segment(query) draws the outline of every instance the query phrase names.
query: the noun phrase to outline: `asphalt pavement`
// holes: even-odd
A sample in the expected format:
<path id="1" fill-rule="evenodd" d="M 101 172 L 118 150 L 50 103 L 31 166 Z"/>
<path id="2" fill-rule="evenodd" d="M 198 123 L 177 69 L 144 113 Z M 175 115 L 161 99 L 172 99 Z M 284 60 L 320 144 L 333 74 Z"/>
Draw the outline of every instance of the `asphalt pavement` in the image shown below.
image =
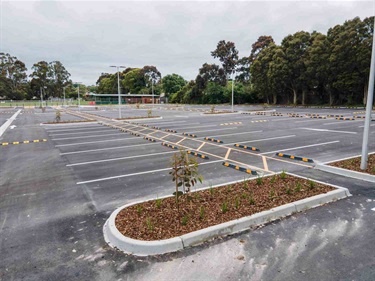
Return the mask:
<path id="1" fill-rule="evenodd" d="M 46 142 L 11 144 L 0 147 L 0 280 L 373 280 L 375 275 L 375 223 L 375 186 L 368 182 L 333 175 L 313 169 L 313 164 L 275 156 L 276 151 L 312 159 L 317 163 L 324 163 L 361 154 L 364 119 L 344 120 L 311 118 L 305 114 L 361 116 L 363 109 L 267 108 L 279 112 L 284 116 L 255 115 L 253 110 L 264 110 L 259 106 L 235 106 L 236 114 L 208 115 L 203 113 L 210 106 L 169 107 L 165 105 L 155 105 L 151 113 L 162 119 L 141 119 L 128 122 L 111 120 L 107 122 L 138 133 L 139 137 L 96 123 L 40 125 L 54 120 L 55 110 L 51 108 L 44 113 L 39 109 L 24 109 L 0 138 L 0 142 L 7 143 L 46 139 Z M 107 246 L 103 239 L 102 228 L 105 221 L 116 208 L 131 202 L 167 195 L 173 193 L 173 184 L 168 173 L 172 154 L 177 151 L 161 145 L 162 141 L 178 146 L 183 146 L 208 156 L 208 159 L 198 159 L 200 172 L 205 180 L 197 188 L 257 177 L 223 166 L 223 161 L 250 168 L 260 175 L 267 175 L 285 170 L 303 176 L 348 188 L 353 196 L 240 234 L 212 241 L 180 252 L 154 257 L 142 258 L 126 255 Z M 87 107 L 71 111 L 89 113 L 108 118 L 118 118 L 118 109 L 111 107 Z M 138 109 L 123 105 L 122 116 L 147 116 L 148 106 Z M 18 110 L 0 109 L 0 126 Z M 369 152 L 375 152 L 375 125 L 371 122 Z M 63 120 L 82 120 L 83 118 L 63 113 Z M 257 147 L 259 152 L 238 148 L 235 144 Z M 230 110 L 230 106 L 217 106 L 217 110 Z M 155 138 L 156 142 L 144 140 L 143 135 Z M 304 117 L 289 117 L 287 113 L 296 113 Z M 206 136 L 222 142 L 205 141 Z M 181 133 L 196 134 L 194 138 Z"/>

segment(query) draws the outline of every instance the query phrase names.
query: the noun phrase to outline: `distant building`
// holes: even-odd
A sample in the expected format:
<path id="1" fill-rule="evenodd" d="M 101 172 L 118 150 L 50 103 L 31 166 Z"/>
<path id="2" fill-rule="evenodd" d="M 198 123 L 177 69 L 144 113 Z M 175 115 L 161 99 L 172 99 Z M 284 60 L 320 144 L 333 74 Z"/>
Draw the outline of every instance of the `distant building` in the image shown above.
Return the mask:
<path id="1" fill-rule="evenodd" d="M 92 104 L 98 104 L 96 105 L 107 104 L 118 104 L 118 94 L 104 94 L 88 93 L 86 96 L 88 100 L 92 102 Z M 121 103 L 124 104 L 133 104 L 137 103 L 148 104 L 152 103 L 152 95 L 147 94 L 121 94 Z M 159 95 L 154 95 L 154 103 L 156 104 L 160 103 L 160 99 Z"/>

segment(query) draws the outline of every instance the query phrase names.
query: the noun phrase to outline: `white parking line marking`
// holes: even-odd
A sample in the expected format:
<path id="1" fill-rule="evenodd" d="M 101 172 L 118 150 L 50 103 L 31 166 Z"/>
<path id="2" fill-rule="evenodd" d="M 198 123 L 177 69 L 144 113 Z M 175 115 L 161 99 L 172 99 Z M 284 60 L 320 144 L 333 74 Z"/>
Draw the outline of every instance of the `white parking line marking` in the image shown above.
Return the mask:
<path id="1" fill-rule="evenodd" d="M 174 124 L 177 123 L 185 123 L 188 121 L 168 121 L 164 122 L 148 122 L 144 124 L 160 124 L 160 125 L 172 123 Z"/>
<path id="2" fill-rule="evenodd" d="M 329 142 L 315 144 L 303 146 L 291 148 L 285 149 L 281 149 L 273 151 L 268 152 L 260 153 L 261 155 L 270 154 L 277 152 L 282 151 L 297 150 L 298 149 L 311 147 L 327 145 L 328 144 L 336 143 L 340 142 L 338 139 L 337 141 L 333 141 Z"/>
<path id="3" fill-rule="evenodd" d="M 357 120 L 341 121 L 337 120 L 336 122 L 326 123 L 322 124 L 325 125 L 329 125 L 338 124 L 349 123 L 360 122 L 364 122 L 364 120 Z"/>
<path id="4" fill-rule="evenodd" d="M 331 130 L 325 129 L 321 129 L 305 128 L 298 128 L 301 129 L 313 131 L 326 132 L 342 133 L 347 134 L 357 134 L 357 132 L 345 131 Z"/>
<path id="5" fill-rule="evenodd" d="M 159 169 L 146 171 L 142 172 L 129 174 L 114 176 L 110 177 L 102 178 L 91 180 L 79 182 L 77 182 L 77 185 L 82 184 L 97 182 L 103 181 L 120 178 L 135 176 L 140 175 L 153 173 L 171 170 L 171 168 L 162 168 L 164 169 Z M 220 162 L 224 161 L 222 160 L 214 160 L 216 161 L 212 161 L 199 164 L 199 166 L 204 165 Z"/>
<path id="6" fill-rule="evenodd" d="M 55 147 L 62 147 L 71 146 L 87 144 L 99 143 L 106 142 L 120 141 L 131 140 L 136 140 L 135 138 L 131 136 L 127 136 L 126 138 L 114 139 L 98 141 L 87 142 L 75 143 L 59 145 L 55 145 Z"/>
<path id="7" fill-rule="evenodd" d="M 249 141 L 241 142 L 236 142 L 223 145 L 224 146 L 233 145 L 239 143 L 249 143 L 263 141 L 271 140 L 280 139 L 294 137 L 296 137 L 296 135 L 289 135 L 285 136 L 277 137 L 269 138 L 261 139 Z"/>
<path id="8" fill-rule="evenodd" d="M 89 134 L 94 132 L 97 133 L 97 132 L 110 131 L 106 128 L 103 128 L 102 130 L 81 132 L 67 133 L 51 134 L 49 135 L 52 137 L 63 135 L 65 136 L 66 135 L 84 134 Z"/>
<path id="9" fill-rule="evenodd" d="M 205 125 L 207 126 L 203 126 L 187 127 L 174 127 L 175 130 L 180 130 L 193 129 L 198 128 L 213 127 L 218 127 L 218 125 Z"/>
<path id="10" fill-rule="evenodd" d="M 177 151 L 170 151 L 168 152 L 164 152 L 149 154 L 145 154 L 141 155 L 131 156 L 116 158 L 107 159 L 92 161 L 77 163 L 72 164 L 68 164 L 66 165 L 67 167 L 74 166 L 78 166 L 92 164 L 106 162 L 116 161 L 128 159 L 140 158 L 150 156 L 160 155 L 174 153 Z"/>
<path id="11" fill-rule="evenodd" d="M 46 129 L 47 132 L 53 132 L 70 131 L 87 130 L 91 130 L 95 129 L 104 128 L 104 129 L 108 127 L 106 127 L 95 125 L 91 125 L 93 126 L 89 126 L 82 128 L 70 127 L 66 127 L 58 129 Z"/>
<path id="12" fill-rule="evenodd" d="M 101 137 L 105 137 L 109 136 L 118 135 L 125 134 L 123 133 L 117 133 L 113 134 L 103 134 L 99 135 L 87 136 L 76 137 L 66 138 L 62 138 L 50 139 L 54 141 L 62 140 L 79 139 L 84 138 L 88 138 Z"/>
<path id="13" fill-rule="evenodd" d="M 251 131 L 239 133 L 225 134 L 219 135 L 209 136 L 212 137 L 217 137 L 226 136 L 230 135 L 229 136 L 237 135 L 248 134 L 255 133 L 264 132 L 261 130 L 259 131 Z"/>
<path id="14" fill-rule="evenodd" d="M 370 210 L 375 211 L 375 207 Z"/>
<path id="15" fill-rule="evenodd" d="M 233 130 L 239 128 L 237 127 L 232 127 L 234 128 L 219 129 L 210 130 L 196 131 L 193 130 L 193 133 L 210 132 L 213 131 L 218 131 L 229 130 Z"/>
<path id="16" fill-rule="evenodd" d="M 145 143 L 147 144 L 143 144 L 131 145 L 127 146 L 113 147 L 97 149 L 88 150 L 80 151 L 76 151 L 60 153 L 60 155 L 67 155 L 76 154 L 92 152 L 108 150 L 111 150 L 125 148 L 141 146 L 156 145 L 160 145 L 160 143 Z"/>
<path id="17" fill-rule="evenodd" d="M 359 128 L 363 128 L 365 126 L 358 126 Z M 375 124 L 371 124 L 370 126 L 373 127 L 371 126 L 375 126 Z"/>

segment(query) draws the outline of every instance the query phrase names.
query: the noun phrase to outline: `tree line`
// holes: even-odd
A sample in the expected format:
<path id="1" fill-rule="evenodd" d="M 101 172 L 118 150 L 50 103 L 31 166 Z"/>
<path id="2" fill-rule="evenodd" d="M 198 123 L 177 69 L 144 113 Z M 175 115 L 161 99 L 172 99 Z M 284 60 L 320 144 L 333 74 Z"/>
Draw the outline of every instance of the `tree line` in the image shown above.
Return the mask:
<path id="1" fill-rule="evenodd" d="M 227 103 L 231 101 L 232 85 L 236 104 L 247 103 L 291 104 L 307 104 L 352 105 L 365 103 L 367 94 L 372 42 L 374 17 L 362 19 L 358 17 L 328 29 L 327 33 L 299 31 L 283 38 L 280 44 L 276 44 L 272 36 L 261 36 L 251 46 L 246 56 L 240 57 L 234 42 L 221 40 L 210 55 L 219 62 L 213 64 L 205 63 L 201 66 L 195 79 L 190 81 L 175 73 L 162 76 L 156 66 L 144 66 L 140 68 L 126 68 L 119 73 L 121 92 L 135 94 L 165 94 L 172 103 L 206 103 L 210 104 Z M 61 97 L 64 88 L 68 97 L 76 97 L 78 85 L 70 81 L 70 74 L 59 61 L 47 62 L 43 61 L 33 64 L 31 74 L 27 77 L 25 64 L 9 54 L 0 53 L 0 98 L 15 99 L 29 99 L 40 96 L 41 91 L 46 96 Z M 97 80 L 95 86 L 80 85 L 82 92 L 88 91 L 103 94 L 117 94 L 117 74 L 102 73 Z"/>

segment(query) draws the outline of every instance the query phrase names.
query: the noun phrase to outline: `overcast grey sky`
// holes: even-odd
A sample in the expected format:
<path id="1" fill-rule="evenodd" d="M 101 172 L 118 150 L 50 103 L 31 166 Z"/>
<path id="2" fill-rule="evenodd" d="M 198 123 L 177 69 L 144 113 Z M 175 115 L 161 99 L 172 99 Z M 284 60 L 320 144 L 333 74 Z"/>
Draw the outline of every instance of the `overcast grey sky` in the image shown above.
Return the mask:
<path id="1" fill-rule="evenodd" d="M 148 2 L 110 1 L 10 1 L 0 0 L 1 18 L 0 52 L 10 53 L 26 63 L 29 73 L 33 64 L 42 60 L 49 62 L 56 60 L 61 61 L 70 73 L 72 81 L 79 81 L 89 85 L 94 84 L 102 72 L 115 72 L 108 65 L 118 64 L 133 67 L 142 67 L 146 65 L 155 65 L 164 76 L 171 73 L 181 74 L 187 80 L 194 79 L 203 63 L 214 61 L 209 54 L 221 39 L 235 42 L 241 57 L 249 54 L 251 46 L 260 35 L 271 35 L 278 45 L 286 35 L 302 30 L 311 32 L 315 30 L 324 33 L 331 27 L 358 16 L 362 19 L 374 15 L 374 1 L 220 1 L 216 2 L 188 1 L 152 1 Z"/>

